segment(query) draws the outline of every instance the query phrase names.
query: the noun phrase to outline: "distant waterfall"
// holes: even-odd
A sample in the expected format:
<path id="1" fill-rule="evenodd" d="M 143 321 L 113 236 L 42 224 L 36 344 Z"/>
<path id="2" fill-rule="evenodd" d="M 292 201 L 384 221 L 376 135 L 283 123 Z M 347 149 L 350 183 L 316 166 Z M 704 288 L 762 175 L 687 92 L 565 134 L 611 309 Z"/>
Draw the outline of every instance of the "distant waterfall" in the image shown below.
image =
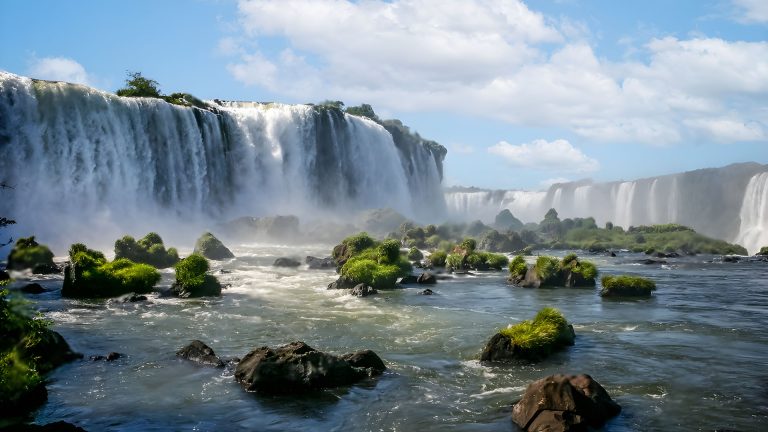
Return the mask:
<path id="1" fill-rule="evenodd" d="M 752 253 L 759 251 L 761 247 L 768 246 L 768 172 L 764 172 L 756 175 L 751 178 L 747 187 L 740 212 L 741 224 L 737 242 L 743 245 Z"/>
<path id="2" fill-rule="evenodd" d="M 623 227 L 664 223 L 678 223 L 690 226 L 703 234 L 741 244 L 753 253 L 768 244 L 768 166 L 750 163 L 714 169 L 705 169 L 665 176 L 622 182 L 594 183 L 587 181 L 552 185 L 548 190 L 539 192 L 466 190 L 445 192 L 450 216 L 456 220 L 492 222 L 500 210 L 508 209 L 523 222 L 540 222 L 549 208 L 556 208 L 560 218 L 594 217 L 600 226 L 609 221 Z"/>
<path id="3" fill-rule="evenodd" d="M 34 80 L 0 72 L 0 181 L 14 187 L 0 192 L 0 215 L 17 219 L 16 235 L 36 234 L 44 242 L 86 240 L 98 236 L 109 236 L 175 227 L 179 221 L 208 224 L 243 215 L 295 214 L 302 218 L 323 215 L 349 215 L 361 209 L 388 207 L 419 221 L 444 215 L 445 207 L 437 159 L 426 146 L 396 146 L 390 133 L 373 121 L 329 110 L 300 105 L 230 103 L 219 107 L 219 113 L 172 105 L 157 99 L 120 97 L 79 85 Z"/>

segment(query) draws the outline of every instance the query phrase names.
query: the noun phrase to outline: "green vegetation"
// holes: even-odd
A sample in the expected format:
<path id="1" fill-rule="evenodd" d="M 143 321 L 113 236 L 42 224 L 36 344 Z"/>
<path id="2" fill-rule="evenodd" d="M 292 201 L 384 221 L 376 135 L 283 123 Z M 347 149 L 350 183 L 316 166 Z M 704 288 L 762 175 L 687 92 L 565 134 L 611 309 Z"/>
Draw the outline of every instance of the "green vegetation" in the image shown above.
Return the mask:
<path id="1" fill-rule="evenodd" d="M 197 240 L 195 244 L 193 253 L 201 255 L 208 259 L 219 260 L 234 258 L 234 254 L 217 238 L 211 232 L 206 232 L 199 238 Z"/>
<path id="2" fill-rule="evenodd" d="M 406 256 L 400 254 L 400 241 L 389 239 L 379 243 L 366 233 L 362 232 L 344 239 L 341 244 L 334 247 L 333 256 L 336 263 L 340 266 L 339 271 L 341 275 L 357 283 L 364 283 L 376 289 L 385 289 L 394 287 L 398 278 L 409 275 L 412 269 L 411 265 Z"/>
<path id="3" fill-rule="evenodd" d="M 623 275 L 616 276 L 606 275 L 601 278 L 601 282 L 603 286 L 600 292 L 600 296 L 605 297 L 619 297 L 623 296 L 632 297 L 646 297 L 650 296 L 652 291 L 656 290 L 656 284 L 651 280 L 637 276 Z"/>
<path id="4" fill-rule="evenodd" d="M 537 275 L 542 282 L 542 285 L 546 285 L 543 281 L 551 281 L 558 279 L 560 268 L 560 261 L 555 257 L 545 256 L 538 257 L 534 268 Z"/>
<path id="5" fill-rule="evenodd" d="M 210 106 L 201 100 L 187 93 L 173 93 L 169 95 L 162 95 L 159 88 L 159 83 L 155 80 L 144 77 L 140 72 L 132 72 L 128 71 L 125 83 L 126 87 L 117 90 L 115 95 L 123 97 L 145 97 L 161 99 L 171 104 L 189 107 L 194 107 L 202 109 L 211 110 Z"/>
<path id="6" fill-rule="evenodd" d="M 757 254 L 758 255 L 764 256 L 768 256 L 768 246 L 763 246 Z"/>
<path id="7" fill-rule="evenodd" d="M 210 296 L 217 296 L 221 295 L 221 285 L 214 276 L 207 274 L 209 267 L 208 260 L 202 256 L 197 254 L 193 254 L 188 257 L 179 261 L 175 266 L 176 280 L 172 287 L 171 291 L 176 295 L 183 298 Z"/>
<path id="8" fill-rule="evenodd" d="M 124 258 L 119 258 L 107 263 L 103 253 L 89 249 L 84 244 L 73 244 L 70 248 L 70 263 L 65 269 L 65 277 L 62 292 L 63 297 L 94 298 L 114 297 L 133 292 L 138 293 L 149 293 L 161 277 L 158 271 L 150 265 L 136 263 Z"/>
<path id="9" fill-rule="evenodd" d="M 58 273 L 59 269 L 53 262 L 54 255 L 47 246 L 39 244 L 35 241 L 35 236 L 18 239 L 8 257 L 7 269 L 17 270 L 32 269 L 32 273 Z"/>
<path id="10" fill-rule="evenodd" d="M 458 271 L 463 270 L 464 266 L 464 255 L 457 253 L 452 253 L 447 255 L 445 263 L 447 267 L 454 271 Z"/>
<path id="11" fill-rule="evenodd" d="M 510 338 L 516 348 L 515 352 L 522 358 L 535 359 L 543 357 L 567 345 L 573 345 L 574 339 L 573 331 L 560 311 L 551 307 L 545 307 L 539 311 L 533 320 L 527 320 L 514 325 L 500 331 L 501 334 Z"/>
<path id="12" fill-rule="evenodd" d="M 170 248 L 166 250 L 161 238 L 157 233 L 151 232 L 137 242 L 133 237 L 127 235 L 115 242 L 115 259 L 125 258 L 134 262 L 148 264 L 158 268 L 164 268 L 171 267 L 179 261 L 179 257 L 175 248 Z"/>
<path id="13" fill-rule="evenodd" d="M 422 259 L 423 257 L 423 253 L 417 248 L 413 247 L 409 249 L 407 256 L 408 259 L 412 261 L 418 261 Z"/>
<path id="14" fill-rule="evenodd" d="M 432 265 L 436 267 L 442 267 L 446 265 L 447 254 L 444 250 L 438 250 L 433 252 L 429 255 L 429 259 Z"/>
<path id="15" fill-rule="evenodd" d="M 528 269 L 528 266 L 523 256 L 517 254 L 509 264 L 509 270 L 511 278 L 516 278 L 520 280 L 524 279 Z"/>

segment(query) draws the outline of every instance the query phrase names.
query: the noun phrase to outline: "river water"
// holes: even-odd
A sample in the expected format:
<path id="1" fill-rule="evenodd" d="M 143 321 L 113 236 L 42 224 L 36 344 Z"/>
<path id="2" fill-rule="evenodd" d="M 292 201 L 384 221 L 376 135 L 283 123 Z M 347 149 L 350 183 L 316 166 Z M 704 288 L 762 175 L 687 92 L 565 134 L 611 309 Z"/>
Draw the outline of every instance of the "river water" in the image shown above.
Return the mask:
<path id="1" fill-rule="evenodd" d="M 602 300 L 595 289 L 526 289 L 507 286 L 505 273 L 490 272 L 438 281 L 432 297 L 418 294 L 423 287 L 405 288 L 361 299 L 325 286 L 336 278 L 333 270 L 274 268 L 270 264 L 279 256 L 327 255 L 332 245 L 292 246 L 255 244 L 233 247 L 236 259 L 212 264 L 218 278 L 230 287 L 217 299 L 191 300 L 160 298 L 151 294 L 148 302 L 122 304 L 61 299 L 59 278 L 44 279 L 41 284 L 57 290 L 31 297 L 75 349 L 87 358 L 58 368 L 50 377 L 48 402 L 35 414 L 36 423 L 65 420 L 91 431 L 245 430 L 360 431 L 518 431 L 510 418 L 510 406 L 533 380 L 555 373 L 587 373 L 593 376 L 624 409 L 604 427 L 608 431 L 687 431 L 725 429 L 756 431 L 768 428 L 768 263 L 713 263 L 711 255 L 668 260 L 668 266 L 636 264 L 644 256 L 621 253 L 618 258 L 592 257 L 602 274 L 631 273 L 655 279 L 659 288 L 650 300 Z M 193 339 L 202 339 L 222 357 L 243 356 L 256 346 L 275 346 L 299 340 L 321 350 L 340 354 L 366 348 L 379 353 L 389 368 L 383 376 L 349 387 L 303 397 L 270 397 L 247 393 L 235 383 L 232 371 L 200 367 L 176 358 L 174 352 Z M 533 316 L 542 306 L 557 306 L 576 329 L 576 345 L 538 364 L 481 365 L 477 360 L 483 345 L 499 328 Z M 88 356 L 113 351 L 125 354 L 115 362 L 90 362 Z M 165 271 L 161 285 L 171 285 L 173 271 Z"/>

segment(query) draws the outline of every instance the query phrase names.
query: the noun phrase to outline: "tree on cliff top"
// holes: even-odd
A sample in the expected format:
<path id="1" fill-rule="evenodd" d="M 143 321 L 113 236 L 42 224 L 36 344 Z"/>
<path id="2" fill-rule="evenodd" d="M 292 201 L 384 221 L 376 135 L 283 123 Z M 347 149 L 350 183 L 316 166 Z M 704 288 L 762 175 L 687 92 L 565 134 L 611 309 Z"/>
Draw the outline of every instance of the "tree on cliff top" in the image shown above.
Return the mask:
<path id="1" fill-rule="evenodd" d="M 126 78 L 126 87 L 120 89 L 115 93 L 119 96 L 134 97 L 151 97 L 160 98 L 161 94 L 159 88 L 159 84 L 157 81 L 143 77 L 140 72 L 131 72 L 127 72 L 128 78 Z"/>

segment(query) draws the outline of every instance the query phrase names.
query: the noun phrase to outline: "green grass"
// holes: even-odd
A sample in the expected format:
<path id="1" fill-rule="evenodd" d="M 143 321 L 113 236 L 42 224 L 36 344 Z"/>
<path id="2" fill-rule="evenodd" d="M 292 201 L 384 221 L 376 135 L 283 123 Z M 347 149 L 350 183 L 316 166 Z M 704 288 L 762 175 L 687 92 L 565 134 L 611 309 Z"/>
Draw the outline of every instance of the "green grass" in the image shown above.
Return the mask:
<path id="1" fill-rule="evenodd" d="M 37 243 L 34 236 L 18 239 L 8 257 L 8 268 L 20 270 L 25 269 L 33 269 L 38 266 L 43 266 L 50 267 L 54 266 L 53 259 L 54 255 L 47 246 Z"/>
<path id="2" fill-rule="evenodd" d="M 509 270 L 511 276 L 520 278 L 524 278 L 528 270 L 528 266 L 523 256 L 521 255 L 516 255 L 513 259 L 509 264 Z"/>
<path id="3" fill-rule="evenodd" d="M 527 353 L 533 355 L 547 354 L 565 344 L 571 344 L 572 340 L 567 321 L 560 311 L 551 307 L 545 307 L 539 311 L 533 320 L 527 320 L 511 326 L 500 331 L 501 334 L 511 338 L 514 344 L 522 349 L 524 354 Z"/>
<path id="4" fill-rule="evenodd" d="M 446 260 L 446 267 L 449 267 L 454 270 L 463 270 L 464 266 L 464 255 L 457 253 L 452 253 L 447 255 Z"/>
<path id="5" fill-rule="evenodd" d="M 176 282 L 171 290 L 176 294 L 182 297 L 216 296 L 221 294 L 221 285 L 214 276 L 207 274 L 209 267 L 208 259 L 198 254 L 193 254 L 188 257 L 179 261 L 174 267 L 176 275 Z"/>
<path id="6" fill-rule="evenodd" d="M 138 293 L 148 293 L 152 291 L 154 286 L 161 278 L 160 274 L 152 265 L 136 263 L 125 258 L 120 258 L 108 263 L 103 253 L 89 249 L 85 245 L 78 243 L 70 246 L 70 268 L 66 270 L 62 295 L 66 297 L 91 298 L 113 297 L 133 292 Z"/>
<path id="7" fill-rule="evenodd" d="M 557 258 L 549 256 L 541 256 L 537 258 L 535 266 L 535 270 L 539 278 L 542 282 L 549 281 L 557 277 L 560 267 L 560 262 Z"/>
<path id="8" fill-rule="evenodd" d="M 429 259 L 433 266 L 437 267 L 441 267 L 446 265 L 447 253 L 442 250 L 436 250 L 429 255 Z"/>
<path id="9" fill-rule="evenodd" d="M 408 259 L 412 261 L 417 261 L 422 259 L 423 258 L 423 254 L 418 248 L 414 247 L 413 247 L 409 249 L 407 256 Z"/>
<path id="10" fill-rule="evenodd" d="M 115 259 L 125 258 L 137 263 L 149 264 L 157 268 L 167 268 L 172 266 L 179 261 L 178 253 L 175 248 L 170 248 L 166 250 L 161 238 L 157 233 L 151 232 L 137 241 L 133 237 L 126 235 L 120 239 L 116 240 L 114 248 L 115 252 Z"/>
<path id="11" fill-rule="evenodd" d="M 602 277 L 601 282 L 603 286 L 601 290 L 600 295 L 604 297 L 613 296 L 650 296 L 652 291 L 656 290 L 656 284 L 652 280 L 636 276 L 626 275 L 615 276 L 607 275 Z"/>

